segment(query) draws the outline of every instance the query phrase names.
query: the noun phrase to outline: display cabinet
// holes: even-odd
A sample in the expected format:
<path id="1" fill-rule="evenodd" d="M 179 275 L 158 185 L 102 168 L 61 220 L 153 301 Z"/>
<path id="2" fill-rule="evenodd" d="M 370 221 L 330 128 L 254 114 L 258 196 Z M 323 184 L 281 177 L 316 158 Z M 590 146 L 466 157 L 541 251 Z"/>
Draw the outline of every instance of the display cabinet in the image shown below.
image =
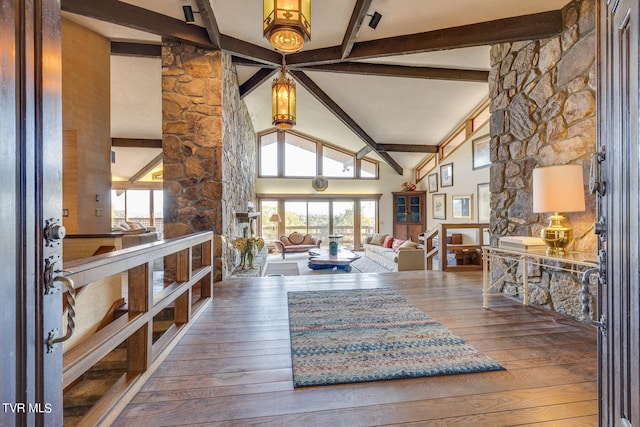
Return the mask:
<path id="1" fill-rule="evenodd" d="M 395 238 L 406 240 L 410 239 L 415 242 L 419 242 L 419 236 L 425 231 L 426 223 L 425 213 L 426 209 L 425 199 L 426 195 L 426 191 L 409 191 L 405 192 L 393 192 L 393 204 L 394 208 L 393 217 L 394 222 L 393 231 Z"/>

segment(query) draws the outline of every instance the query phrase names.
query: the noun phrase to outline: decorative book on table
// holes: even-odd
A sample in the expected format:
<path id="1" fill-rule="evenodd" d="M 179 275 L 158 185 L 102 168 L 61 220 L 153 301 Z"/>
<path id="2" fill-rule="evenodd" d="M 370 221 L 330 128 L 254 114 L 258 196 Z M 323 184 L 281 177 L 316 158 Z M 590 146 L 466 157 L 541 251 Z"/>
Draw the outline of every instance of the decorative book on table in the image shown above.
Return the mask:
<path id="1" fill-rule="evenodd" d="M 518 250 L 529 250 L 546 249 L 546 245 L 542 239 L 538 237 L 524 236 L 504 236 L 499 239 L 499 248 Z"/>

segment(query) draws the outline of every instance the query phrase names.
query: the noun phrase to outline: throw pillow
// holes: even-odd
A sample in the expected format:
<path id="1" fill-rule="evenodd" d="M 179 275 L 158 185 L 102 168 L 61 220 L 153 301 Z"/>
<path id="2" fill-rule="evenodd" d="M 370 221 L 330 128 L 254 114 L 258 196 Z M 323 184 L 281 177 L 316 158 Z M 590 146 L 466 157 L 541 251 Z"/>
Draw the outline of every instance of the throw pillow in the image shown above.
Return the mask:
<path id="1" fill-rule="evenodd" d="M 144 226 L 139 222 L 127 222 L 130 228 L 130 230 L 142 230 L 146 231 L 146 227 Z"/>
<path id="2" fill-rule="evenodd" d="M 399 248 L 405 241 L 406 240 L 396 239 L 395 239 L 392 246 L 392 249 L 397 252 Z"/>
<path id="3" fill-rule="evenodd" d="M 411 249 L 417 249 L 419 245 L 417 243 L 410 240 L 407 240 L 399 246 L 398 250 Z"/>
<path id="4" fill-rule="evenodd" d="M 297 245 L 302 244 L 302 243 L 304 240 L 304 236 L 301 234 L 297 232 L 294 232 L 289 235 L 289 240 L 293 245 Z"/>
<path id="5" fill-rule="evenodd" d="M 393 236 L 387 236 L 384 240 L 383 245 L 381 245 L 385 248 L 392 248 L 392 247 L 394 240 Z"/>
<path id="6" fill-rule="evenodd" d="M 381 246 L 384 242 L 384 239 L 389 235 L 385 234 L 374 234 L 373 238 L 371 239 L 370 244 L 375 245 Z"/>

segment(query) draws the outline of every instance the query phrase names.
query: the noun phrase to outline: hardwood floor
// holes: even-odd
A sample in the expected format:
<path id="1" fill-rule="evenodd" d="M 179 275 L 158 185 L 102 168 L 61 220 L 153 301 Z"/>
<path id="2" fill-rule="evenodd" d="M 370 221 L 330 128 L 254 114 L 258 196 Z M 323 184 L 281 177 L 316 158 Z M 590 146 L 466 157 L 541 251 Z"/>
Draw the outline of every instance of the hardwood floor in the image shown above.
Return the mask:
<path id="1" fill-rule="evenodd" d="M 481 272 L 445 273 L 434 271 L 398 273 L 317 275 L 229 280 L 215 284 L 214 300 L 115 422 L 119 426 L 203 425 L 352 426 L 392 425 L 449 426 L 503 426 L 524 425 L 547 426 L 597 426 L 597 359 L 595 330 L 548 311 L 521 305 L 518 301 L 499 295 L 491 296 L 489 310 L 481 309 Z M 299 290 L 369 288 L 390 287 L 403 295 L 412 303 L 505 367 L 507 371 L 292 389 L 286 292 Z"/>

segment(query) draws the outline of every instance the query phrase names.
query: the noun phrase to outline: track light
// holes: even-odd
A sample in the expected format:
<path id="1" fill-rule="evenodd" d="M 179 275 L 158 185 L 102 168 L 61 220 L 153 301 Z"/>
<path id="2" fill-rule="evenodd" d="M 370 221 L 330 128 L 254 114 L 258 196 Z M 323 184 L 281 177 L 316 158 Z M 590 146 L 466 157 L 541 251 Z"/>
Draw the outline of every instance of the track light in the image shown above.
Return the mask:
<path id="1" fill-rule="evenodd" d="M 194 14 L 196 13 L 200 13 L 201 12 L 194 11 L 192 10 L 192 6 L 187 5 L 183 5 L 182 7 L 184 12 L 185 22 L 188 24 L 195 24 Z"/>
<path id="2" fill-rule="evenodd" d="M 366 15 L 371 17 L 370 21 L 368 25 L 373 29 L 376 29 L 382 17 L 382 15 L 376 11 L 372 14 L 374 15 Z"/>

